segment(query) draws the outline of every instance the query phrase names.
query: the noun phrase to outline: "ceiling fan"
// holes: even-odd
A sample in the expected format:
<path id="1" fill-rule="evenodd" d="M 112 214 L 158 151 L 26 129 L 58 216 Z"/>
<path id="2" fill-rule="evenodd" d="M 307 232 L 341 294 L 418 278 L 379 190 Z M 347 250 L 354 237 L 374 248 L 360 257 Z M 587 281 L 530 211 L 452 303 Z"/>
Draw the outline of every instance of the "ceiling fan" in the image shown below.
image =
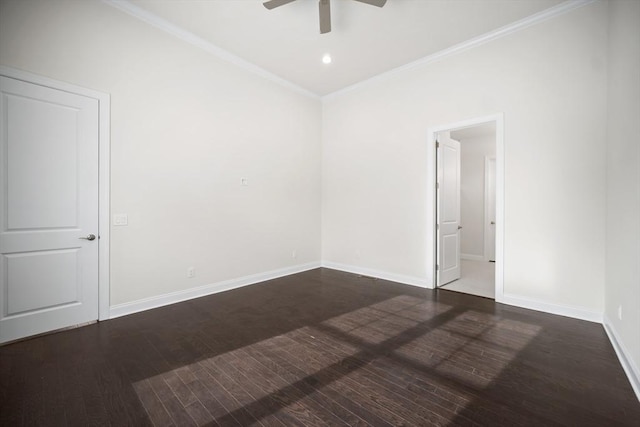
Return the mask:
<path id="1" fill-rule="evenodd" d="M 323 34 L 331 31 L 330 1 L 331 0 L 319 0 L 319 11 L 320 33 Z M 297 0 L 269 0 L 262 3 L 266 8 L 270 10 L 275 8 L 292 2 Z M 383 7 L 387 0 L 354 0 L 367 4 L 379 7 Z"/>

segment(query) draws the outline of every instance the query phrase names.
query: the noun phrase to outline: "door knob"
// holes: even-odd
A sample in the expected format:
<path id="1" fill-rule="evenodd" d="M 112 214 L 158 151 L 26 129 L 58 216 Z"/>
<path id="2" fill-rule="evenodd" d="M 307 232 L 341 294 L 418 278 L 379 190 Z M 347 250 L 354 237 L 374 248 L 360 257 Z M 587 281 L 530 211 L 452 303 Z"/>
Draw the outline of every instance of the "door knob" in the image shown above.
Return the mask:
<path id="1" fill-rule="evenodd" d="M 495 221 L 491 221 L 490 223 L 491 225 L 495 225 Z"/>
<path id="2" fill-rule="evenodd" d="M 463 228 L 462 226 L 458 226 L 458 230 L 459 230 Z"/>
<path id="3" fill-rule="evenodd" d="M 84 237 L 79 237 L 79 239 L 83 239 L 87 240 L 92 241 L 96 239 L 96 236 L 93 234 L 89 234 L 88 236 Z"/>

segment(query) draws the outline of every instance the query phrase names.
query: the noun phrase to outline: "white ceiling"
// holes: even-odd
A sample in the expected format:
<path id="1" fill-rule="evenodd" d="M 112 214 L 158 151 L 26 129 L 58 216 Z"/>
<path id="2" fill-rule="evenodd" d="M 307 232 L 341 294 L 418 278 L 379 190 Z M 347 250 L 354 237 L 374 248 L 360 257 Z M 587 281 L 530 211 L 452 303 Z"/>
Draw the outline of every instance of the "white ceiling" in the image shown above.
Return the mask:
<path id="1" fill-rule="evenodd" d="M 332 0 L 332 33 L 319 35 L 318 0 L 298 0 L 270 11 L 263 7 L 261 0 L 129 0 L 132 4 L 292 83 L 318 95 L 323 96 L 499 28 L 561 3 L 563 0 L 389 0 L 382 9 L 351 0 Z M 334 60 L 330 65 L 322 64 L 321 57 L 329 52 Z"/>

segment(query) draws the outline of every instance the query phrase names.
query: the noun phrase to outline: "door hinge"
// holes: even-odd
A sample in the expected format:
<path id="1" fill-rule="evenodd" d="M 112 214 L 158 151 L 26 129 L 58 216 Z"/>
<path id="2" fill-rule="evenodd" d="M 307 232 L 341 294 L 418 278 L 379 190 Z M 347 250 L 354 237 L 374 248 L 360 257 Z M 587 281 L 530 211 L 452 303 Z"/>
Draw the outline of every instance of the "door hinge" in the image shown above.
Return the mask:
<path id="1" fill-rule="evenodd" d="M 440 144 L 439 141 L 436 141 L 436 148 L 440 148 Z"/>
<path id="2" fill-rule="evenodd" d="M 436 229 L 439 230 L 439 224 L 436 224 Z"/>
<path id="3" fill-rule="evenodd" d="M 437 181 L 436 186 L 436 190 L 440 189 L 439 188 L 439 184 Z"/>
<path id="4" fill-rule="evenodd" d="M 436 265 L 436 270 L 439 271 L 439 265 Z"/>

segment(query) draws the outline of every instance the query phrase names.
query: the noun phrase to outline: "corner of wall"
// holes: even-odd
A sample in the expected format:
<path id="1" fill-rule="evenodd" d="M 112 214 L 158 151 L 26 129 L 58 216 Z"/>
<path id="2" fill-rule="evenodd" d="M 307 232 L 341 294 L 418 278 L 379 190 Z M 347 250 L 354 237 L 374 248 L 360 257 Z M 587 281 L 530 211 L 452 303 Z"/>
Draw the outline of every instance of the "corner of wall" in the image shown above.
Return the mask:
<path id="1" fill-rule="evenodd" d="M 640 402 L 640 370 L 633 360 L 633 359 L 620 338 L 613 324 L 606 314 L 604 315 L 603 324 L 604 328 L 623 368 L 638 399 Z"/>

